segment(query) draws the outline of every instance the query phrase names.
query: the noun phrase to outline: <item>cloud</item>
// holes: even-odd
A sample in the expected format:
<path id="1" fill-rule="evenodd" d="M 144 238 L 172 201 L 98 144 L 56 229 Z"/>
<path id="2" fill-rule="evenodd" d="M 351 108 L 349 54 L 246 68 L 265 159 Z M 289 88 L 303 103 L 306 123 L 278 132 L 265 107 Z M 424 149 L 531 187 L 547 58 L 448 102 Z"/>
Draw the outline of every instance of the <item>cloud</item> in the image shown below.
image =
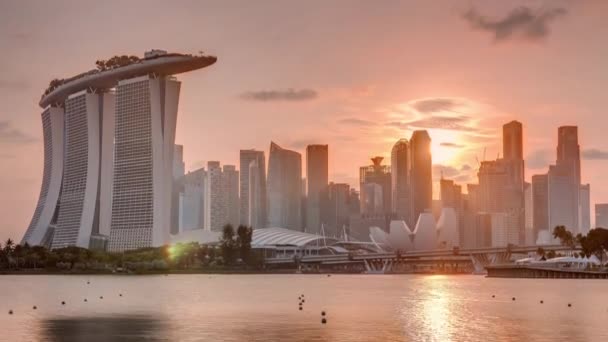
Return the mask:
<path id="1" fill-rule="evenodd" d="M 589 148 L 591 149 L 586 149 L 582 150 L 582 158 L 588 160 L 608 160 L 608 151 L 601 150 L 593 148 Z"/>
<path id="2" fill-rule="evenodd" d="M 442 177 L 445 179 L 453 180 L 457 183 L 463 184 L 468 183 L 475 181 L 476 171 L 470 165 L 466 164 L 459 168 L 447 165 L 438 164 L 434 164 L 432 172 L 434 181 L 439 181 Z"/>
<path id="3" fill-rule="evenodd" d="M 462 15 L 463 19 L 470 23 L 471 27 L 478 30 L 492 33 L 494 37 L 495 42 L 505 41 L 515 37 L 519 37 L 531 41 L 538 41 L 542 40 L 550 34 L 549 23 L 562 16 L 567 15 L 567 10 L 563 8 L 542 8 L 537 10 L 533 10 L 526 6 L 522 6 L 514 9 L 502 19 L 493 19 L 478 13 L 476 9 L 472 8 Z"/>
<path id="4" fill-rule="evenodd" d="M 11 127 L 10 121 L 0 121 L 0 143 L 6 143 L 23 144 L 30 143 L 37 140 L 36 139 L 17 129 Z"/>
<path id="5" fill-rule="evenodd" d="M 372 126 L 376 125 L 376 123 L 372 121 L 356 118 L 351 117 L 347 118 L 339 119 L 338 123 L 343 124 L 353 125 L 360 126 Z"/>
<path id="6" fill-rule="evenodd" d="M 410 103 L 410 106 L 417 110 L 418 112 L 423 113 L 431 113 L 445 111 L 453 111 L 457 108 L 463 105 L 461 102 L 451 98 L 429 98 L 427 99 L 417 100 Z"/>
<path id="7" fill-rule="evenodd" d="M 283 90 L 273 90 L 255 91 L 251 91 L 241 94 L 241 98 L 252 101 L 259 101 L 263 102 L 276 101 L 307 101 L 316 99 L 318 95 L 317 91 L 310 89 L 301 89 L 299 90 L 290 88 Z"/>
<path id="8" fill-rule="evenodd" d="M 551 162 L 551 155 L 552 151 L 549 149 L 541 149 L 533 151 L 526 156 L 525 161 L 526 167 L 530 169 L 540 169 L 548 167 Z"/>
<path id="9" fill-rule="evenodd" d="M 443 147 L 456 148 L 463 148 L 464 146 L 464 145 L 456 143 L 448 142 L 443 142 L 439 145 Z"/>
<path id="10" fill-rule="evenodd" d="M 480 130 L 472 126 L 472 119 L 467 116 L 442 116 L 430 115 L 422 118 L 409 121 L 399 122 L 390 122 L 386 124 L 389 126 L 405 129 L 433 129 L 431 128 L 468 132 L 475 132 Z"/>

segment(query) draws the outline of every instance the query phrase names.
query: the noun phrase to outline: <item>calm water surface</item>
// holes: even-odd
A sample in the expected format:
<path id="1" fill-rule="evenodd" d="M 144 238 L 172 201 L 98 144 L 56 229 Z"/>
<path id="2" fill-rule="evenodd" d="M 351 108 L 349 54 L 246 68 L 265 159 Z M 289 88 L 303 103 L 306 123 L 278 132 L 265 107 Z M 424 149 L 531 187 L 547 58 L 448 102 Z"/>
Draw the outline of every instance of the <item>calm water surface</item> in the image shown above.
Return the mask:
<path id="1" fill-rule="evenodd" d="M 494 279 L 476 276 L 355 275 L 181 275 L 163 276 L 0 276 L 0 340 L 15 341 L 344 341 L 604 341 L 608 338 L 608 282 L 604 280 L 567 280 Z M 298 310 L 298 298 L 303 293 L 305 298 L 302 311 Z M 321 313 L 327 311 L 327 324 L 321 324 Z"/>

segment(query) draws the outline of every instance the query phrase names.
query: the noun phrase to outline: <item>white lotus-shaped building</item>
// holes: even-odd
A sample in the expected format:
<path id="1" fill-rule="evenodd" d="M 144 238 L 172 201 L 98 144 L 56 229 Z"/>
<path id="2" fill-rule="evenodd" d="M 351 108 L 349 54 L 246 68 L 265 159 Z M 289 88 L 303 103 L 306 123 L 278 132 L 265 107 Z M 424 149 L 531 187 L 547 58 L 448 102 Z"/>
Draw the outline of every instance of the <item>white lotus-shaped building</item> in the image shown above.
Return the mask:
<path id="1" fill-rule="evenodd" d="M 435 220 L 431 213 L 421 213 L 419 217 L 417 222 L 416 227 L 413 233 L 415 235 L 414 240 L 414 249 L 418 251 L 419 250 L 432 250 L 437 248 L 437 233 Z"/>
<path id="2" fill-rule="evenodd" d="M 438 245 L 443 248 L 452 248 L 460 245 L 459 237 L 458 224 L 458 220 L 456 212 L 453 208 L 443 208 L 440 217 L 438 221 L 437 226 Z"/>

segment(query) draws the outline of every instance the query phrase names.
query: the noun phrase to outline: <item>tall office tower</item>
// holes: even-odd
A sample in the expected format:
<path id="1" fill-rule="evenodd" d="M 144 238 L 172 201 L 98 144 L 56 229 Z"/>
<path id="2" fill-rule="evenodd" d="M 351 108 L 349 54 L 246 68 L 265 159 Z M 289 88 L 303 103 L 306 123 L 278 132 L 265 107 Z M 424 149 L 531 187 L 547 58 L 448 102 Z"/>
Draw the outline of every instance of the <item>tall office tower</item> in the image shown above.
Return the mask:
<path id="1" fill-rule="evenodd" d="M 266 223 L 267 222 L 263 221 L 261 207 L 263 203 L 262 201 L 261 180 L 261 169 L 257 160 L 255 159 L 250 162 L 248 169 L 248 177 L 247 184 L 249 189 L 245 192 L 248 193 L 246 218 L 240 217 L 242 224 L 250 225 L 255 229 L 265 227 Z M 241 198 L 241 209 L 244 199 Z M 241 178 L 243 172 L 241 169 Z M 241 189 L 241 194 L 243 193 L 242 188 Z M 243 182 L 241 182 L 242 187 Z"/>
<path id="2" fill-rule="evenodd" d="M 411 169 L 410 174 L 411 208 L 411 221 L 416 223 L 420 214 L 432 208 L 432 159 L 430 147 L 431 145 L 431 138 L 426 130 L 418 130 L 413 132 L 410 141 L 410 151 Z"/>
<path id="3" fill-rule="evenodd" d="M 595 205 L 595 222 L 594 227 L 598 227 L 608 229 L 608 203 L 598 203 L 596 204 Z"/>
<path id="4" fill-rule="evenodd" d="M 183 191 L 179 195 L 179 212 L 178 233 L 204 228 L 205 206 L 204 202 L 205 192 L 205 186 L 207 174 L 204 168 L 200 168 L 200 169 L 190 172 L 183 176 L 181 183 L 183 187 Z"/>
<path id="5" fill-rule="evenodd" d="M 82 247 L 105 248 L 114 251 L 161 245 L 167 242 L 170 225 L 172 174 L 176 112 L 180 85 L 171 75 L 199 69 L 215 63 L 216 57 L 172 54 L 158 50 L 145 53 L 144 59 L 135 57 L 119 61 L 99 61 L 97 70 L 89 71 L 64 80 L 53 80 L 38 103 L 43 109 L 43 124 L 45 131 L 45 171 L 39 206 L 23 241 L 33 245 L 45 244 L 55 248 L 74 245 Z"/>
<path id="6" fill-rule="evenodd" d="M 534 233 L 534 224 L 533 197 L 532 184 L 528 182 L 525 182 L 524 187 L 524 201 L 525 223 L 525 245 L 530 246 L 535 245 L 536 237 Z"/>
<path id="7" fill-rule="evenodd" d="M 457 220 L 456 224 L 458 230 L 459 240 L 463 244 L 465 240 L 464 211 L 462 188 L 460 185 L 455 184 L 453 180 L 449 180 L 442 178 L 440 181 L 440 188 L 441 208 L 453 208 L 456 215 Z"/>
<path id="8" fill-rule="evenodd" d="M 174 144 L 173 165 L 173 176 L 174 180 L 178 180 L 179 179 L 185 175 L 185 165 L 183 157 L 183 145 Z"/>
<path id="9" fill-rule="evenodd" d="M 525 197 L 524 188 L 525 184 L 523 150 L 523 127 L 521 123 L 517 121 L 511 121 L 503 126 L 503 160 L 507 163 L 508 173 L 507 200 L 507 208 L 513 217 L 514 224 L 518 226 L 519 234 L 519 244 L 525 244 Z"/>
<path id="10" fill-rule="evenodd" d="M 517 121 L 512 121 L 508 123 L 503 125 L 503 158 L 507 160 L 523 160 L 523 127 L 521 123 Z"/>
<path id="11" fill-rule="evenodd" d="M 284 149 L 275 143 L 271 141 L 269 156 L 268 179 L 268 219 L 270 227 L 277 227 L 295 230 L 301 230 L 301 182 L 302 178 L 301 155 L 294 151 Z"/>
<path id="12" fill-rule="evenodd" d="M 556 226 L 562 225 L 575 234 L 578 232 L 578 217 L 579 209 L 578 202 L 579 198 L 580 186 L 573 182 L 571 168 L 565 163 L 560 165 L 551 165 L 548 174 L 548 203 L 549 221 L 548 228 L 551 233 Z"/>
<path id="13" fill-rule="evenodd" d="M 31 221 L 21 242 L 23 244 L 27 242 L 32 245 L 42 245 L 50 247 L 51 240 L 53 235 L 57 217 L 59 196 L 61 192 L 61 186 L 63 170 L 63 161 L 64 117 L 64 109 L 59 107 L 48 107 L 41 113 L 43 131 L 44 153 L 44 161 L 43 178 L 39 198 Z"/>
<path id="14" fill-rule="evenodd" d="M 222 173 L 222 190 L 224 198 L 224 205 L 226 213 L 226 222 L 236 227 L 239 225 L 240 204 L 239 199 L 239 173 L 234 165 L 224 165 Z"/>
<path id="15" fill-rule="evenodd" d="M 376 183 L 362 183 L 360 191 L 362 200 L 361 203 L 361 214 L 368 216 L 377 216 L 384 215 L 385 213 L 383 201 L 384 195 L 382 186 Z"/>
<path id="16" fill-rule="evenodd" d="M 505 214 L 492 217 L 493 231 L 496 224 L 496 230 L 502 232 L 496 237 L 500 237 L 500 243 L 505 242 L 513 244 L 520 244 L 520 224 L 519 219 L 524 206 L 519 207 L 519 203 L 514 203 L 512 193 L 511 182 L 511 164 L 503 159 L 499 159 L 494 161 L 483 161 L 478 172 L 479 186 L 479 206 L 478 211 L 493 214 Z"/>
<path id="17" fill-rule="evenodd" d="M 479 212 L 478 197 L 478 184 L 467 184 L 467 193 L 463 200 L 464 222 L 464 234 L 463 247 L 468 248 L 475 248 L 479 246 L 478 241 L 477 217 Z"/>
<path id="18" fill-rule="evenodd" d="M 532 175 L 532 199 L 533 215 L 532 213 L 533 221 L 534 241 L 538 240 L 539 232 L 545 230 L 549 230 L 549 183 L 547 174 Z"/>
<path id="19" fill-rule="evenodd" d="M 391 152 L 392 202 L 392 211 L 395 215 L 397 219 L 405 221 L 409 227 L 413 227 L 410 217 L 411 204 L 410 201 L 410 166 L 409 143 L 407 139 L 399 139 L 394 145 Z"/>
<path id="20" fill-rule="evenodd" d="M 267 227 L 267 196 L 265 156 L 263 151 L 249 150 L 240 150 L 240 223 L 244 225 L 251 226 L 255 229 Z M 254 160 L 255 173 L 252 178 L 250 174 L 251 170 L 251 165 Z M 255 193 L 251 194 L 249 189 L 254 189 Z M 253 177 L 255 183 L 250 183 Z M 252 212 L 251 208 L 256 208 Z"/>
<path id="21" fill-rule="evenodd" d="M 359 214 L 361 211 L 360 196 L 358 192 L 354 189 L 350 189 L 349 200 L 349 211 L 350 215 L 352 215 Z"/>
<path id="22" fill-rule="evenodd" d="M 102 136 L 102 125 L 104 120 L 113 121 L 114 111 L 114 95 L 108 93 L 94 94 L 83 91 L 72 95 L 65 102 L 65 112 L 64 116 L 65 136 L 63 179 L 62 189 L 59 201 L 61 209 L 58 216 L 53 238 L 51 248 L 58 248 L 72 246 L 88 248 L 93 234 L 98 235 L 100 230 L 99 221 L 100 202 L 109 203 L 111 193 L 107 191 L 100 191 L 106 187 L 99 188 L 102 182 L 108 188 L 111 184 L 111 168 L 103 168 L 104 174 L 100 175 L 103 163 L 112 163 L 111 154 L 103 153 L 108 159 L 102 160 L 103 150 L 112 150 L 112 134 Z"/>
<path id="23" fill-rule="evenodd" d="M 350 188 L 349 184 L 330 182 L 322 197 L 321 208 L 322 208 L 321 215 L 323 221 L 326 236 L 343 237 L 349 225 L 350 209 Z"/>
<path id="24" fill-rule="evenodd" d="M 371 159 L 373 164 L 368 166 L 360 167 L 361 213 L 368 215 L 387 215 L 391 214 L 392 208 L 392 178 L 389 165 L 381 165 L 383 158 L 378 156 Z"/>
<path id="25" fill-rule="evenodd" d="M 225 203 L 225 194 L 222 187 L 222 169 L 219 161 L 209 161 L 207 164 L 207 174 L 205 186 L 205 224 L 204 229 L 214 231 L 221 231 L 226 223 L 227 225 L 227 219 Z"/>
<path id="26" fill-rule="evenodd" d="M 556 165 L 560 168 L 560 176 L 562 184 L 560 193 L 564 195 L 572 196 L 569 202 L 572 208 L 562 208 L 567 211 L 559 215 L 566 220 L 566 214 L 574 216 L 570 219 L 569 217 L 565 222 L 574 224 L 565 226 L 573 232 L 579 232 L 579 227 L 580 197 L 581 174 L 580 155 L 580 148 L 578 142 L 578 128 L 575 126 L 563 126 L 558 128 L 558 140 Z M 566 185 L 566 177 L 569 177 L 569 180 Z"/>
<path id="27" fill-rule="evenodd" d="M 580 148 L 578 142 L 578 128 L 575 126 L 562 126 L 558 128 L 558 135 L 557 158 L 556 165 L 565 165 L 568 173 L 571 174 L 577 184 L 581 184 Z"/>
<path id="28" fill-rule="evenodd" d="M 322 223 L 321 220 L 321 196 L 328 186 L 328 145 L 308 145 L 306 149 L 307 169 L 307 177 L 306 182 L 307 186 L 306 197 L 306 231 L 310 233 L 319 233 Z"/>
<path id="29" fill-rule="evenodd" d="M 584 184 L 580 186 L 580 194 L 579 196 L 580 202 L 579 209 L 580 207 L 579 220 L 580 218 L 578 234 L 586 235 L 591 228 L 590 215 L 590 184 Z"/>
<path id="30" fill-rule="evenodd" d="M 178 234 L 180 230 L 180 215 L 181 210 L 180 205 L 180 196 L 182 196 L 184 191 L 182 182 L 182 178 L 185 174 L 185 166 L 183 158 L 183 145 L 174 144 L 173 165 L 173 182 L 171 204 L 171 219 L 170 234 Z"/>

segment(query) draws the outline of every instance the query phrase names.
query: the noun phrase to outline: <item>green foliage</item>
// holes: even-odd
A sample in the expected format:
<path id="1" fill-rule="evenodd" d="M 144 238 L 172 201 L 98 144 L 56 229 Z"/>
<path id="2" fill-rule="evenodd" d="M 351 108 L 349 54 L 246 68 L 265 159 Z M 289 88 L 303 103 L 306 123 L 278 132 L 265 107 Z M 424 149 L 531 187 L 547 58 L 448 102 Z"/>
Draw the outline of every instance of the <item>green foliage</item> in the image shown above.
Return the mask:
<path id="1" fill-rule="evenodd" d="M 566 227 L 562 225 L 555 227 L 553 233 L 553 237 L 559 239 L 560 239 L 560 243 L 565 246 L 570 246 L 573 250 L 576 244 L 576 241 L 572 233 L 566 229 Z"/>

